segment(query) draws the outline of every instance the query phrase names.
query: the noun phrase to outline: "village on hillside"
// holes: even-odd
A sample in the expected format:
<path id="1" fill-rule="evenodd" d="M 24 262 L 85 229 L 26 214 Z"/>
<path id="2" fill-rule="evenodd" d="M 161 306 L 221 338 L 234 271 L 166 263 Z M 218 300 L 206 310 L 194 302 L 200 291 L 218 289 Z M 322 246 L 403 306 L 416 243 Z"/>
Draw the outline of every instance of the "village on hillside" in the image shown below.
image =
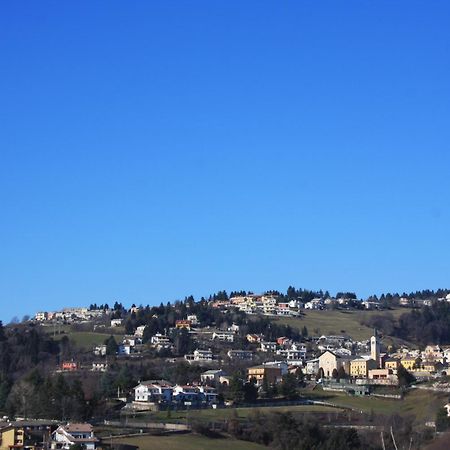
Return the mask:
<path id="1" fill-rule="evenodd" d="M 171 422 L 172 414 L 189 414 L 195 417 L 195 411 L 232 411 L 243 407 L 252 409 L 280 407 L 329 408 L 339 414 L 347 408 L 332 396 L 345 396 L 365 402 L 378 401 L 401 401 L 412 391 L 450 393 L 450 384 L 447 374 L 450 369 L 450 346 L 434 343 L 423 346 L 392 338 L 376 328 L 362 327 L 366 337 L 357 339 L 338 327 L 333 334 L 317 333 L 307 328 L 308 314 L 316 314 L 317 318 L 362 313 L 374 318 L 378 314 L 391 314 L 392 306 L 377 299 L 361 301 L 351 297 L 313 297 L 305 301 L 301 298 L 288 300 L 270 292 L 260 295 L 244 293 L 226 298 L 222 293 L 196 303 L 192 298 L 170 305 L 154 307 L 133 306 L 127 309 L 117 302 L 111 308 L 107 305 L 67 308 L 54 312 L 38 312 L 28 323 L 9 326 L 37 328 L 59 344 L 59 350 L 52 371 L 55 376 L 88 380 L 97 379 L 108 385 L 105 391 L 114 409 L 103 413 L 103 426 L 124 428 L 124 419 L 131 428 L 136 417 L 151 421 L 163 413 L 166 433 L 192 429 L 187 416 L 185 423 Z M 32 416 L 30 405 L 29 414 L 17 407 L 15 411 L 26 416 L 21 421 L 19 416 L 4 419 L 0 426 L 1 450 L 20 446 L 34 434 L 36 442 L 46 442 L 54 449 L 67 449 L 76 443 L 89 450 L 94 450 L 105 437 L 94 434 L 99 425 L 98 419 L 79 423 L 62 421 L 52 417 Z M 394 310 L 398 316 L 434 306 L 450 304 L 450 294 L 427 301 L 399 296 Z M 436 431 L 436 419 L 428 416 L 422 425 Z M 450 403 L 443 398 L 439 406 L 450 418 Z M 127 382 L 114 381 L 116 376 L 126 376 Z M 145 370 L 146 363 L 155 365 L 153 370 Z"/>

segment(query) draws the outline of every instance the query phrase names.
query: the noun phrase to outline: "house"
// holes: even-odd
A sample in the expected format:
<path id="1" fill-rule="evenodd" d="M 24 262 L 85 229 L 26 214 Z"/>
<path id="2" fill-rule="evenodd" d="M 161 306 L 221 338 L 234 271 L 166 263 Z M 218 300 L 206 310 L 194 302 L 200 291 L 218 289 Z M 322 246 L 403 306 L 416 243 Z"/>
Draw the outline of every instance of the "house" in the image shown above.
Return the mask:
<path id="1" fill-rule="evenodd" d="M 235 336 L 233 332 L 224 331 L 220 331 L 218 332 L 214 332 L 212 336 L 213 341 L 214 340 L 216 339 L 223 342 L 234 342 L 234 338 Z"/>
<path id="2" fill-rule="evenodd" d="M 141 344 L 142 342 L 141 338 L 136 336 L 124 336 L 122 342 L 122 343 L 131 346 L 129 347 L 134 347 L 138 344 Z"/>
<path id="3" fill-rule="evenodd" d="M 191 327 L 192 324 L 190 320 L 176 320 L 175 325 L 176 328 L 179 329 L 185 329 L 189 331 L 190 331 Z"/>
<path id="4" fill-rule="evenodd" d="M 198 387 L 189 385 L 176 385 L 174 388 L 174 399 L 178 402 L 189 406 L 193 403 L 198 403 L 200 400 Z"/>
<path id="5" fill-rule="evenodd" d="M 192 362 L 192 361 L 197 362 L 211 362 L 215 359 L 211 350 L 200 350 L 196 349 L 192 355 L 185 355 L 184 357 L 187 361 Z"/>
<path id="6" fill-rule="evenodd" d="M 214 388 L 207 386 L 199 386 L 199 390 L 200 398 L 202 402 L 206 402 L 208 404 L 212 404 L 217 402 L 217 399 L 218 395 L 215 388 Z"/>
<path id="7" fill-rule="evenodd" d="M 314 358 L 316 359 L 313 359 L 306 361 L 306 374 L 309 375 L 315 375 L 318 373 L 319 369 L 319 358 Z"/>
<path id="8" fill-rule="evenodd" d="M 95 450 L 98 440 L 94 434 L 92 425 L 85 423 L 68 423 L 67 425 L 58 427 L 52 434 L 52 448 L 61 449 L 69 449 L 73 445 L 78 444 L 82 446 L 87 450 Z"/>
<path id="9" fill-rule="evenodd" d="M 219 382 L 221 376 L 224 376 L 225 374 L 223 370 L 217 369 L 219 370 L 209 370 L 201 374 L 200 378 L 203 383 L 212 383 Z"/>
<path id="10" fill-rule="evenodd" d="M 431 361 L 438 361 L 442 363 L 444 362 L 444 351 L 438 346 L 432 346 L 428 345 L 422 353 L 422 357 L 424 360 Z"/>
<path id="11" fill-rule="evenodd" d="M 265 378 L 269 384 L 275 384 L 282 379 L 282 372 L 281 368 L 277 367 L 273 367 L 262 365 L 257 366 L 251 367 L 247 369 L 247 379 L 250 381 L 254 379 L 257 385 L 262 385 Z"/>
<path id="12" fill-rule="evenodd" d="M 450 362 L 450 347 L 447 347 L 443 348 L 443 356 L 445 359 L 445 360 L 447 363 Z"/>
<path id="13" fill-rule="evenodd" d="M 47 321 L 48 319 L 48 313 L 46 312 L 39 312 L 35 314 L 35 320 L 38 321 Z"/>
<path id="14" fill-rule="evenodd" d="M 131 353 L 131 347 L 129 344 L 121 343 L 118 347 L 118 355 L 130 355 Z"/>
<path id="15" fill-rule="evenodd" d="M 97 356 L 105 356 L 107 352 L 107 346 L 105 345 L 101 345 L 94 347 L 93 353 Z"/>
<path id="16" fill-rule="evenodd" d="M 173 349 L 173 345 L 169 337 L 165 336 L 158 333 L 153 336 L 152 336 L 150 341 L 153 346 L 159 351 L 163 349 Z"/>
<path id="17" fill-rule="evenodd" d="M 170 346 L 171 344 L 170 338 L 166 336 L 159 333 L 158 333 L 151 337 L 150 341 L 152 345 L 165 347 L 166 346 Z"/>
<path id="18" fill-rule="evenodd" d="M 92 368 L 91 370 L 95 372 L 95 371 L 104 372 L 107 370 L 108 366 L 109 365 L 105 362 L 93 362 L 92 364 Z"/>
<path id="19" fill-rule="evenodd" d="M 268 342 L 262 341 L 260 344 L 260 351 L 265 352 L 275 352 L 277 348 L 277 343 L 275 342 Z"/>
<path id="20" fill-rule="evenodd" d="M 394 371 L 398 370 L 398 369 L 400 365 L 400 361 L 396 358 L 394 358 L 390 357 L 392 358 L 387 358 L 384 362 L 384 368 L 387 369 Z"/>
<path id="21" fill-rule="evenodd" d="M 132 306 L 129 310 L 130 313 L 133 314 L 137 314 L 142 308 L 143 307 Z"/>
<path id="22" fill-rule="evenodd" d="M 400 360 L 400 364 L 407 370 L 412 371 L 417 369 L 420 368 L 422 360 L 418 357 L 410 356 L 406 356 Z"/>
<path id="23" fill-rule="evenodd" d="M 358 377 L 367 378 L 370 369 L 377 369 L 377 364 L 375 360 L 367 357 L 360 357 L 362 358 L 353 359 L 350 363 L 350 377 Z"/>
<path id="24" fill-rule="evenodd" d="M 227 352 L 227 356 L 232 360 L 238 360 L 249 361 L 253 359 L 253 352 L 248 350 L 230 350 Z"/>
<path id="25" fill-rule="evenodd" d="M 249 343 L 257 343 L 261 342 L 262 338 L 261 335 L 252 334 L 248 334 L 247 333 L 246 338 Z"/>
<path id="26" fill-rule="evenodd" d="M 120 327 L 122 324 L 122 319 L 112 319 L 110 322 L 110 326 L 113 327 Z"/>
<path id="27" fill-rule="evenodd" d="M 42 443 L 47 442 L 50 440 L 51 431 L 55 429 L 56 427 L 53 422 L 49 422 L 40 420 L 22 420 L 18 421 L 9 421 L 4 423 L 0 423 L 0 449 L 2 450 L 21 449 L 34 450 L 43 447 Z"/>
<path id="28" fill-rule="evenodd" d="M 272 367 L 281 369 L 281 375 L 283 376 L 287 374 L 288 372 L 289 364 L 285 361 L 271 361 L 269 362 L 265 362 L 264 361 L 263 366 L 271 368 Z"/>
<path id="29" fill-rule="evenodd" d="M 280 337 L 279 336 L 276 340 L 276 344 L 281 347 L 288 346 L 293 342 L 288 338 L 284 336 Z"/>
<path id="30" fill-rule="evenodd" d="M 191 324 L 192 325 L 198 325 L 198 320 L 197 315 L 189 315 L 188 314 L 187 319 Z"/>
<path id="31" fill-rule="evenodd" d="M 64 371 L 68 371 L 70 372 L 77 371 L 78 369 L 78 363 L 73 361 L 63 361 L 61 365 L 61 369 Z"/>
<path id="32" fill-rule="evenodd" d="M 143 326 L 138 326 L 135 331 L 134 335 L 142 339 L 144 335 L 144 330 L 145 332 L 146 325 L 141 325 Z"/>
<path id="33" fill-rule="evenodd" d="M 447 412 L 447 416 L 450 417 L 450 403 L 448 403 L 444 405 L 444 409 L 445 408 Z"/>
<path id="34" fill-rule="evenodd" d="M 217 393 L 215 389 L 211 387 L 207 386 L 176 385 L 174 388 L 174 398 L 177 402 L 188 406 L 192 405 L 207 404 L 215 403 L 217 400 Z"/>
<path id="35" fill-rule="evenodd" d="M 23 426 L 15 426 L 11 424 L 4 424 L 5 426 L 0 427 L 0 450 L 10 450 L 16 448 L 23 448 L 25 445 L 25 430 Z"/>
<path id="36" fill-rule="evenodd" d="M 323 300 L 319 298 L 315 298 L 310 301 L 306 303 L 305 302 L 304 308 L 310 310 L 314 310 L 323 309 Z"/>
<path id="37" fill-rule="evenodd" d="M 141 382 L 134 388 L 135 398 L 135 402 L 147 402 L 158 403 L 162 402 L 165 403 L 171 402 L 173 394 L 173 387 L 168 381 L 162 380 L 150 380 Z"/>
<path id="38" fill-rule="evenodd" d="M 399 299 L 399 305 L 403 307 L 409 307 L 411 304 L 412 303 L 410 299 L 403 297 Z"/>
<path id="39" fill-rule="evenodd" d="M 422 364 L 421 369 L 424 371 L 431 373 L 435 373 L 442 368 L 442 364 L 440 362 L 432 361 L 423 361 Z"/>
<path id="40" fill-rule="evenodd" d="M 303 361 L 307 353 L 300 350 L 293 349 L 289 349 L 287 350 L 278 350 L 276 353 L 282 357 L 291 365 L 295 365 L 299 366 L 303 365 Z"/>

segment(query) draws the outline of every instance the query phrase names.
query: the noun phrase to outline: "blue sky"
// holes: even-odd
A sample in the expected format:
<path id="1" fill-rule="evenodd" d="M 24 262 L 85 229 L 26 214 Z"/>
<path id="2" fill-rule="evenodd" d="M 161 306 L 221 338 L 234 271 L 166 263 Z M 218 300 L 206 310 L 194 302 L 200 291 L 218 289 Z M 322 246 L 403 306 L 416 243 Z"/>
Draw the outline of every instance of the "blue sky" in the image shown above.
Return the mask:
<path id="1" fill-rule="evenodd" d="M 166 1 L 7 2 L 0 5 L 0 240 L 0 319 L 73 305 L 110 302 L 157 304 L 192 294 L 198 297 L 221 289 L 284 290 L 290 284 L 303 288 L 356 291 L 360 296 L 383 292 L 449 287 L 450 116 L 450 5 L 445 1 L 202 1 Z"/>

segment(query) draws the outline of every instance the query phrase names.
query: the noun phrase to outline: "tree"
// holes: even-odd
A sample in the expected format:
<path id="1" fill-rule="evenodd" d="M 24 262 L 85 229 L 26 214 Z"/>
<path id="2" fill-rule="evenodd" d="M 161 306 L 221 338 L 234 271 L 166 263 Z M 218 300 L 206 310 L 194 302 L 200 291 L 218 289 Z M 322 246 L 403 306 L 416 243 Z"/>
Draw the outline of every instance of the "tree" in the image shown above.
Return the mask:
<path id="1" fill-rule="evenodd" d="M 347 378 L 347 375 L 343 366 L 340 366 L 337 372 L 337 378 L 338 380 Z"/>
<path id="2" fill-rule="evenodd" d="M 258 390 L 254 382 L 253 381 L 249 381 L 245 383 L 244 383 L 243 387 L 244 399 L 245 402 L 252 403 L 256 401 L 258 397 Z"/>
<path id="3" fill-rule="evenodd" d="M 2 322 L 0 319 L 0 342 L 6 340 L 6 337 L 4 327 Z"/>
<path id="4" fill-rule="evenodd" d="M 450 428 L 450 419 L 447 412 L 446 408 L 442 407 L 437 411 L 435 424 L 436 422 L 436 430 L 440 432 L 446 430 Z"/>
<path id="5" fill-rule="evenodd" d="M 184 355 L 188 353 L 189 353 L 190 348 L 191 344 L 191 339 L 189 335 L 189 332 L 184 328 L 180 329 L 182 330 L 177 330 L 173 333 L 175 333 L 174 341 L 175 347 L 175 352 L 179 355 Z"/>
<path id="6" fill-rule="evenodd" d="M 297 389 L 298 384 L 297 381 L 296 376 L 293 374 L 289 373 L 285 375 L 284 375 L 282 379 L 282 381 L 280 385 L 280 391 L 281 395 L 282 395 L 288 399 L 293 399 L 297 397 L 298 396 Z"/>
<path id="7" fill-rule="evenodd" d="M 241 402 L 244 398 L 244 389 L 243 385 L 244 385 L 243 381 L 238 374 L 234 374 L 230 382 L 230 393 L 233 400 L 237 403 Z"/>
<path id="8" fill-rule="evenodd" d="M 415 381 L 415 377 L 401 365 L 400 364 L 397 371 L 398 383 L 399 381 L 399 386 L 403 387 L 407 386 Z"/>
<path id="9" fill-rule="evenodd" d="M 128 319 L 125 323 L 125 333 L 131 335 L 135 332 L 134 331 L 135 328 L 133 324 L 132 320 Z"/>
<path id="10" fill-rule="evenodd" d="M 268 377 L 264 377 L 263 380 L 261 387 L 261 390 L 264 397 L 268 398 L 272 398 L 273 396 L 273 390 L 272 390 L 267 378 Z"/>
<path id="11" fill-rule="evenodd" d="M 332 373 L 332 377 L 333 379 L 337 379 L 338 377 L 338 372 L 336 368 L 334 369 L 333 369 Z"/>
<path id="12" fill-rule="evenodd" d="M 108 339 L 105 340 L 106 350 L 106 354 L 110 356 L 115 355 L 117 354 L 118 350 L 118 346 L 114 336 L 111 335 Z"/>

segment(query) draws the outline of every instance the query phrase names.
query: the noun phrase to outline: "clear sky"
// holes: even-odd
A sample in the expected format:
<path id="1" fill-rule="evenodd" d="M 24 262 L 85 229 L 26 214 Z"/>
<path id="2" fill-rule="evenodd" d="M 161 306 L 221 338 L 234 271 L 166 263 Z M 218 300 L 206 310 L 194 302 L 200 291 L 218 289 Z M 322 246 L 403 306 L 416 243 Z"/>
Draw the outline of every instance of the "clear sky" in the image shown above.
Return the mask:
<path id="1" fill-rule="evenodd" d="M 407 291 L 450 286 L 450 5 L 448 1 L 380 0 L 312 1 L 40 1 L 2 1 L 0 12 L 0 319 L 69 306 L 109 302 L 157 304 L 192 294 L 197 297 L 222 289 L 285 290 L 289 284 L 310 289 L 351 290 L 362 296 L 385 291 Z"/>

